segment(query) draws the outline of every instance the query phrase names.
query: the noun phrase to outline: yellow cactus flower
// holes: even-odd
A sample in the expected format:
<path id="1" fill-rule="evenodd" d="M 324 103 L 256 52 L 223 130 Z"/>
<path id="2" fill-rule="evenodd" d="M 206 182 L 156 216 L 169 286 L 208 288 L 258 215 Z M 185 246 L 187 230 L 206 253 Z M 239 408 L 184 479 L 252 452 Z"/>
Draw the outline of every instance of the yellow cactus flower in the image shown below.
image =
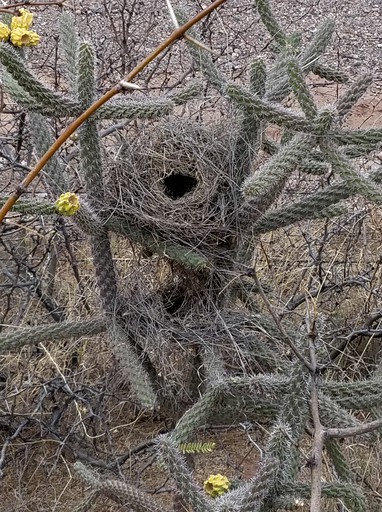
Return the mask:
<path id="1" fill-rule="evenodd" d="M 20 10 L 19 8 L 19 15 L 17 16 L 13 16 L 11 22 L 11 29 L 14 30 L 20 28 L 22 28 L 26 30 L 29 30 L 33 22 L 33 14 L 25 8 L 21 8 Z"/>
<path id="2" fill-rule="evenodd" d="M 204 485 L 204 489 L 206 493 L 215 498 L 216 497 L 224 494 L 229 491 L 230 486 L 230 482 L 227 477 L 220 474 L 210 475 L 206 481 L 205 479 Z"/>
<path id="3" fill-rule="evenodd" d="M 0 41 L 7 41 L 11 32 L 8 26 L 9 25 L 3 24 L 5 23 L 0 22 Z"/>
<path id="4" fill-rule="evenodd" d="M 61 194 L 57 200 L 55 204 L 56 208 L 56 212 L 62 215 L 67 216 L 71 216 L 75 214 L 78 210 L 80 208 L 80 204 L 79 199 L 77 195 L 71 192 L 66 192 L 68 193 Z"/>
<path id="5" fill-rule="evenodd" d="M 40 40 L 40 36 L 36 32 L 30 31 L 24 28 L 17 28 L 12 30 L 10 36 L 10 40 L 13 45 L 18 47 L 27 46 L 36 46 Z"/>

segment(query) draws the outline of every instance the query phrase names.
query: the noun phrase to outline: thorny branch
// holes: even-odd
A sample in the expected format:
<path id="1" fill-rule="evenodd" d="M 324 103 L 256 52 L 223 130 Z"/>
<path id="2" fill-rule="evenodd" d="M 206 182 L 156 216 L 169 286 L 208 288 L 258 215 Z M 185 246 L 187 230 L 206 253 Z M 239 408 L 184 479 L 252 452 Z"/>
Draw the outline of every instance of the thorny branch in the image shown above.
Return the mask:
<path id="1" fill-rule="evenodd" d="M 354 427 L 342 428 L 325 428 L 324 431 L 325 436 L 329 438 L 344 438 L 356 436 L 372 432 L 382 427 L 382 418 L 373 421 L 366 424 Z"/>

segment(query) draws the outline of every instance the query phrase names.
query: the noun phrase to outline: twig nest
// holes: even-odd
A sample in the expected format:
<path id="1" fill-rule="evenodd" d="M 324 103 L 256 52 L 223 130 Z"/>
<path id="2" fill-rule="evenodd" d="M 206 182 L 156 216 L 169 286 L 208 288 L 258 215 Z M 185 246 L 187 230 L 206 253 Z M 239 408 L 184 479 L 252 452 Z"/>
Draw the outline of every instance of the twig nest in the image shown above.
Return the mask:
<path id="1" fill-rule="evenodd" d="M 232 146 L 228 128 L 215 125 L 206 125 L 184 120 L 179 120 L 150 126 L 144 130 L 133 140 L 128 140 L 122 150 L 117 163 L 109 170 L 107 187 L 108 195 L 107 201 L 112 213 L 162 236 L 167 240 L 187 243 L 218 244 L 229 236 L 229 225 L 228 218 L 232 209 L 233 200 L 230 188 L 230 167 L 232 159 Z"/>

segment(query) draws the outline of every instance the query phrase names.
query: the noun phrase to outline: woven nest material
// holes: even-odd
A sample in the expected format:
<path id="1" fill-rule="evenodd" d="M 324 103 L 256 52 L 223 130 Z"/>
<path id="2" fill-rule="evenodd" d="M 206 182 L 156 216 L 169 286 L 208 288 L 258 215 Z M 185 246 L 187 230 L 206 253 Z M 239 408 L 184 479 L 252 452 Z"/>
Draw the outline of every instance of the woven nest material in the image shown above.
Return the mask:
<path id="1" fill-rule="evenodd" d="M 145 129 L 133 140 L 127 142 L 120 153 L 118 162 L 109 168 L 107 188 L 108 193 L 107 204 L 113 214 L 146 228 L 169 241 L 175 241 L 190 245 L 217 245 L 229 237 L 234 191 L 230 189 L 232 150 L 231 136 L 228 130 L 216 125 L 208 126 L 189 121 L 181 121 L 162 123 Z"/>
<path id="2" fill-rule="evenodd" d="M 125 328 L 150 357 L 152 363 L 168 381 L 178 381 L 178 389 L 185 377 L 185 369 L 190 366 L 181 364 L 184 360 L 194 356 L 193 349 L 201 345 L 207 350 L 213 350 L 218 346 L 220 355 L 226 357 L 232 370 L 235 364 L 237 371 L 243 363 L 243 357 L 253 362 L 250 367 L 255 364 L 258 371 L 277 366 L 281 353 L 276 347 L 266 342 L 274 335 L 275 328 L 273 324 L 264 323 L 264 315 L 249 313 L 243 308 L 235 307 L 224 312 L 224 318 L 208 311 L 195 311 L 195 303 L 198 297 L 194 297 L 194 307 L 192 307 L 187 297 L 187 291 L 183 289 L 181 283 L 175 282 L 172 273 L 161 283 L 151 283 L 150 272 L 154 271 L 156 263 L 147 260 L 143 267 L 141 262 L 135 261 L 126 276 L 122 302 L 124 306 L 122 317 L 126 323 Z"/>

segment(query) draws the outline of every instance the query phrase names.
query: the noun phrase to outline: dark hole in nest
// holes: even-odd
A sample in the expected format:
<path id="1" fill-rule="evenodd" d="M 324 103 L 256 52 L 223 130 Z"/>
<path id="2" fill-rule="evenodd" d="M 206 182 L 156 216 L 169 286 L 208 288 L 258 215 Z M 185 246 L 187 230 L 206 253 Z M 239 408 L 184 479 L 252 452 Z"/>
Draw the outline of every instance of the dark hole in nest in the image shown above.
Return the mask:
<path id="1" fill-rule="evenodd" d="M 192 192 L 196 187 L 198 182 L 194 177 L 186 175 L 179 173 L 173 173 L 163 179 L 164 187 L 164 191 L 167 196 L 173 199 L 178 199 L 182 197 L 186 194 Z"/>
<path id="2" fill-rule="evenodd" d="M 175 315 L 179 314 L 185 305 L 187 300 L 187 290 L 183 286 L 178 284 L 175 288 L 171 285 L 162 290 L 162 299 L 164 307 L 167 313 L 171 315 Z"/>
<path id="3" fill-rule="evenodd" d="M 184 295 L 176 295 L 176 296 L 169 298 L 166 303 L 165 306 L 166 311 L 171 315 L 174 315 L 179 312 L 179 311 L 182 307 L 185 300 L 185 299 Z"/>

